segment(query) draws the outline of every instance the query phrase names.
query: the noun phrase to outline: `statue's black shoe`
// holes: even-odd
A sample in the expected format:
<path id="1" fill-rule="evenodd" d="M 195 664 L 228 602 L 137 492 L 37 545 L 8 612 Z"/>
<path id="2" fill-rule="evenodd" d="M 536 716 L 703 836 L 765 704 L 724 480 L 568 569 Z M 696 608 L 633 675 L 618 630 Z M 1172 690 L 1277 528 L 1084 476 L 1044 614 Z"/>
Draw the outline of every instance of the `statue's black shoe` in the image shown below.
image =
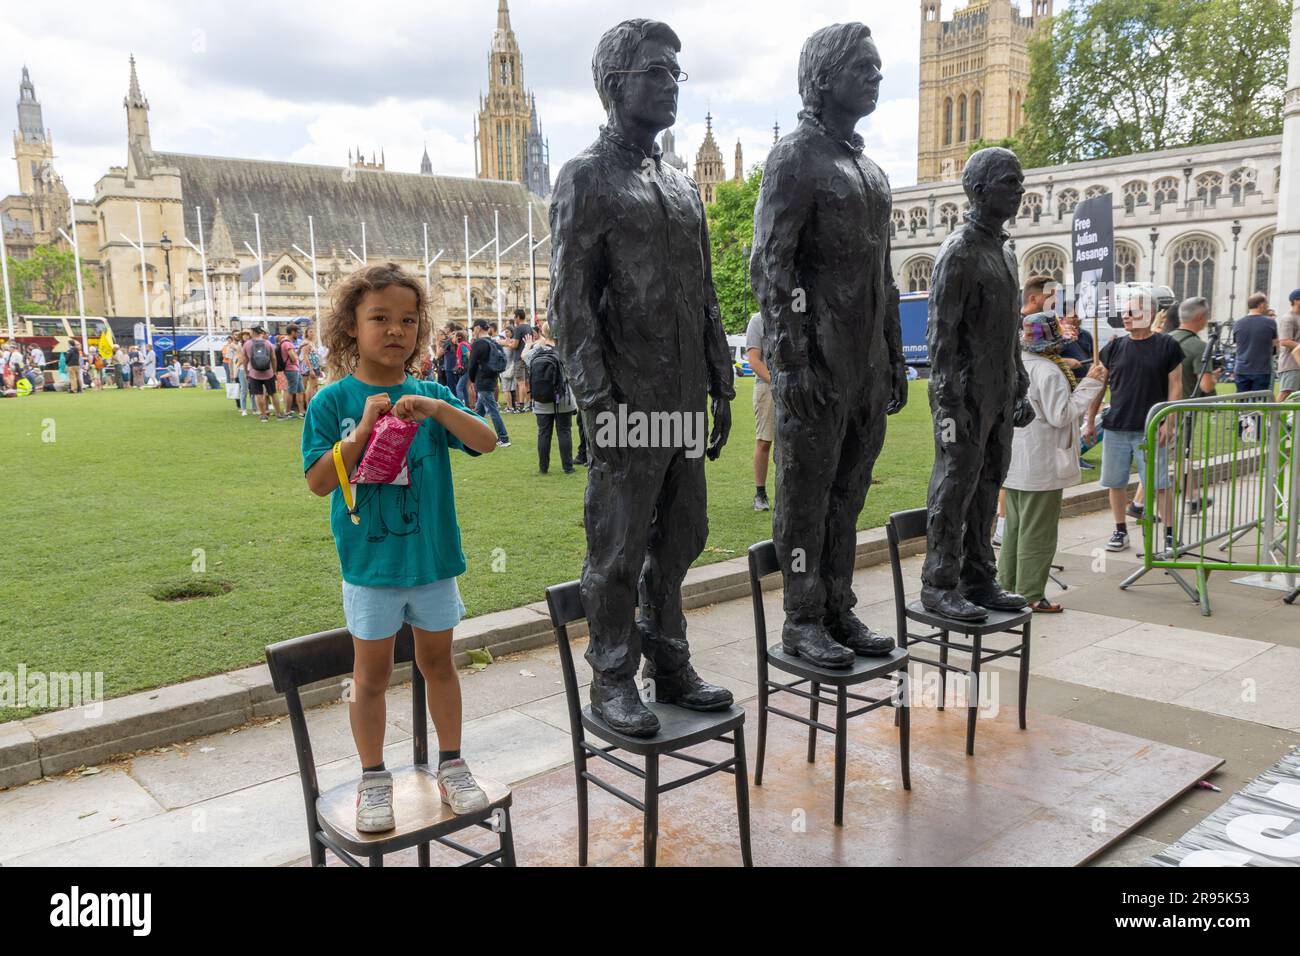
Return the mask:
<path id="1" fill-rule="evenodd" d="M 643 677 L 653 681 L 654 700 L 698 711 L 714 711 L 728 707 L 735 701 L 731 690 L 705 682 L 689 663 L 673 673 L 660 673 L 648 659 L 643 667 Z"/>
<path id="2" fill-rule="evenodd" d="M 658 733 L 660 725 L 657 717 L 642 701 L 634 679 L 630 677 L 609 679 L 597 677 L 593 679 L 590 689 L 590 700 L 593 713 L 618 732 L 635 737 L 651 737 Z"/>
<path id="3" fill-rule="evenodd" d="M 782 645 L 785 652 L 802 658 L 815 665 L 830 668 L 847 668 L 853 665 L 856 658 L 854 651 L 833 639 L 828 629 L 822 624 L 813 622 L 793 623 L 786 621 L 782 634 Z"/>
<path id="4" fill-rule="evenodd" d="M 973 603 L 956 590 L 923 587 L 920 598 L 923 607 L 930 612 L 961 621 L 985 621 L 988 615 L 984 608 Z"/>
<path id="5" fill-rule="evenodd" d="M 980 588 L 966 589 L 962 591 L 963 596 L 970 602 L 981 607 L 994 610 L 1014 611 L 1023 610 L 1028 606 L 1028 602 L 1020 595 L 1008 591 L 996 584 L 991 584 Z"/>
<path id="6" fill-rule="evenodd" d="M 877 656 L 888 655 L 895 647 L 894 639 L 874 631 L 850 612 L 839 617 L 826 620 L 826 626 L 833 640 L 863 656 Z"/>

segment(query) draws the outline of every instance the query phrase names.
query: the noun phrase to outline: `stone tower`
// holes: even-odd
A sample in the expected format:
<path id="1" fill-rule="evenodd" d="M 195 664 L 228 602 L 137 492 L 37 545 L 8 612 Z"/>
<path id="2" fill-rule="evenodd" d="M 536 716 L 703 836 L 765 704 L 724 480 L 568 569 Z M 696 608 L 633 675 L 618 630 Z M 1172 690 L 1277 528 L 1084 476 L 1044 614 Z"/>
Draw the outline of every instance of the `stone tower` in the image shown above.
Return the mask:
<path id="1" fill-rule="evenodd" d="M 530 123 L 525 152 L 524 182 L 532 193 L 542 199 L 550 195 L 549 156 L 549 142 L 543 137 L 537 116 L 535 96 L 530 93 Z"/>
<path id="2" fill-rule="evenodd" d="M 1019 7 L 1011 0 L 972 0 L 949 20 L 942 20 L 941 0 L 920 0 L 921 28 L 918 158 L 918 182 L 958 179 L 973 142 L 980 140 L 996 140 L 1016 135 L 1023 123 L 1023 106 L 1029 79 L 1028 39 L 1053 15 L 1053 0 L 1021 0 Z"/>
<path id="3" fill-rule="evenodd" d="M 738 138 L 735 150 L 734 171 L 734 178 L 736 182 L 744 182 L 744 174 L 743 153 L 741 141 Z"/>
<path id="4" fill-rule="evenodd" d="M 57 240 L 57 227 L 68 225 L 69 197 L 65 185 L 53 166 L 54 155 L 52 138 L 43 125 L 43 114 L 26 66 L 22 70 L 17 106 L 18 126 L 13 138 L 20 193 L 27 201 L 31 216 L 32 244 L 43 245 Z"/>
<path id="5" fill-rule="evenodd" d="M 128 169 L 138 176 L 146 174 L 151 164 L 152 151 L 149 124 L 149 105 L 141 90 L 133 55 L 130 55 L 130 72 L 128 93 L 124 98 L 123 104 L 127 111 L 128 129 Z"/>
<path id="6" fill-rule="evenodd" d="M 699 189 L 701 197 L 706 204 L 714 202 L 716 186 L 726 179 L 724 158 L 713 135 L 711 114 L 706 114 L 706 136 L 697 153 L 694 178 Z"/>
<path id="7" fill-rule="evenodd" d="M 219 328 L 229 328 L 229 318 L 240 313 L 240 265 L 219 199 L 215 203 L 207 253 L 210 272 L 215 320 Z"/>
<path id="8" fill-rule="evenodd" d="M 662 157 L 661 161 L 682 173 L 686 173 L 687 163 L 676 153 L 674 133 L 669 129 L 663 132 L 661 140 Z"/>
<path id="9" fill-rule="evenodd" d="M 494 33 L 489 58 L 489 83 L 487 95 L 480 95 L 480 107 L 476 124 L 476 173 L 479 178 L 519 182 L 528 185 L 529 162 L 528 157 L 529 140 L 536 124 L 533 101 L 524 84 L 520 49 L 511 25 L 507 0 L 499 0 L 497 27 Z M 549 158 L 545 156 L 545 163 L 537 173 L 545 173 L 547 193 L 549 191 Z M 537 141 L 544 147 L 538 126 Z"/>

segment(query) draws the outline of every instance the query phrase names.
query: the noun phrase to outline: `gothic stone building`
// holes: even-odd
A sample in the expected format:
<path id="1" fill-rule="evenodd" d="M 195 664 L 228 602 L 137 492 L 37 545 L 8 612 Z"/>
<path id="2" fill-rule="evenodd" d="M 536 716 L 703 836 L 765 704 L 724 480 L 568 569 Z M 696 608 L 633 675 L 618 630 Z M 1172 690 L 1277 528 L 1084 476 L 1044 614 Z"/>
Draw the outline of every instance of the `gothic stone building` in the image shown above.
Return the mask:
<path id="1" fill-rule="evenodd" d="M 1013 137 L 1023 124 L 1023 104 L 1029 81 L 1028 40 L 1052 14 L 1053 0 L 1022 0 L 1019 8 L 1010 0 L 973 0 L 949 20 L 941 19 L 941 0 L 921 0 L 920 92 L 917 182 L 958 179 L 973 141 Z"/>
<path id="2" fill-rule="evenodd" d="M 486 96 L 480 95 L 480 108 L 475 129 L 477 174 L 479 178 L 523 183 L 536 196 L 544 198 L 550 195 L 549 145 L 542 135 L 537 115 L 535 97 L 524 85 L 521 52 L 510 22 L 507 0 L 499 0 L 498 19 L 489 56 L 489 87 Z"/>
<path id="3" fill-rule="evenodd" d="M 1079 201 L 1110 192 L 1114 204 L 1116 281 L 1150 281 L 1170 287 L 1178 298 L 1205 296 L 1212 304 L 1211 319 L 1220 320 L 1245 314 L 1245 299 L 1255 291 L 1270 293 L 1273 280 L 1273 244 L 1283 183 L 1281 135 L 1241 141 L 1026 170 L 1026 192 L 1018 215 L 1008 228 L 1024 281 L 1032 274 L 1050 274 L 1062 282 L 1069 281 L 1072 215 Z M 960 221 L 967 205 L 960 181 L 952 180 L 893 189 L 892 262 L 901 292 L 928 291 L 937 248 Z"/>

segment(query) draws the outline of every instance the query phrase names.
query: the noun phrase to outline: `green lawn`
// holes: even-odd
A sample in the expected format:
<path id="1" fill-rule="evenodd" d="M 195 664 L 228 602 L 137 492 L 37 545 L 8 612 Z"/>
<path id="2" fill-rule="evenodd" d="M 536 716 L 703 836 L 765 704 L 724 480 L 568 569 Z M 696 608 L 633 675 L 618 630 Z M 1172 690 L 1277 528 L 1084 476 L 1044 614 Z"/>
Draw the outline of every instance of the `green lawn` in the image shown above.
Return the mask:
<path id="1" fill-rule="evenodd" d="M 268 642 L 342 625 L 340 578 L 324 500 L 310 494 L 300 474 L 300 421 L 260 423 L 255 416 L 239 417 L 219 391 L 108 391 L 77 396 L 57 393 L 0 402 L 0 443 L 10 459 L 0 522 L 9 531 L 0 570 L 0 671 L 103 671 L 106 695 L 113 696 L 258 663 Z M 586 547 L 581 517 L 585 470 L 566 477 L 554 459 L 550 476 L 537 474 L 534 420 L 527 414 L 504 416 L 515 445 L 479 459 L 453 455 L 459 515 L 469 568 L 460 585 L 470 616 L 542 600 L 545 586 L 578 576 Z M 751 508 L 753 439 L 752 378 L 740 381 L 731 440 L 718 463 L 708 463 L 710 540 L 698 563 L 729 559 L 770 534 L 770 515 Z M 923 504 L 932 455 L 924 382 L 917 382 L 904 412 L 890 420 L 888 438 L 858 527 L 880 526 L 892 511 Z M 229 583 L 229 592 L 177 603 L 162 603 L 150 595 L 159 586 L 189 578 L 199 548 L 207 568 L 199 577 Z M 505 573 L 491 571 L 493 550 L 505 550 Z M 27 716 L 32 710 L 0 709 L 0 721 Z M 52 423 L 54 442 L 43 440 Z"/>

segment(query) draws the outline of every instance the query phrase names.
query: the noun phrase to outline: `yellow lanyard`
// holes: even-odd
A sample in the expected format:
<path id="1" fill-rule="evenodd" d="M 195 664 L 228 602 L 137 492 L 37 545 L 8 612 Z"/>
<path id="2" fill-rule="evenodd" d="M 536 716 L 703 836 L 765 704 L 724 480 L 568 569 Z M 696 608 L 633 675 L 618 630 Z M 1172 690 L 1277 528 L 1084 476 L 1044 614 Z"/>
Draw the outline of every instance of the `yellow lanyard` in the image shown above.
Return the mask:
<path id="1" fill-rule="evenodd" d="M 360 520 L 356 510 L 349 479 L 342 455 L 342 441 L 334 445 L 332 455 L 338 477 L 340 489 L 343 495 L 346 507 L 354 525 L 360 525 Z"/>

